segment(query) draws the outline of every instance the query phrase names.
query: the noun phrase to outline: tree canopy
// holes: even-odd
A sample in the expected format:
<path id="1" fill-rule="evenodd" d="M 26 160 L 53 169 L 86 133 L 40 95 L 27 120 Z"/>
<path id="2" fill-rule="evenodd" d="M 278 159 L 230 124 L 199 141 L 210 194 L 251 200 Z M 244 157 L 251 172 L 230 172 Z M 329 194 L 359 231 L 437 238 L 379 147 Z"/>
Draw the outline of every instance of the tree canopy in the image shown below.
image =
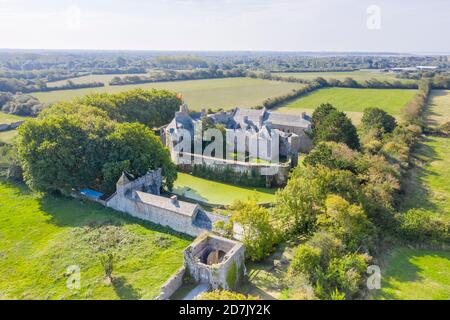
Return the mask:
<path id="1" fill-rule="evenodd" d="M 353 149 L 359 149 L 360 145 L 357 130 L 345 113 L 339 111 L 333 106 L 329 104 L 321 104 L 314 112 L 312 117 L 311 134 L 314 143 L 317 144 L 322 141 L 328 141 L 341 142 L 346 144 Z"/>
<path id="2" fill-rule="evenodd" d="M 171 188 L 176 177 L 176 167 L 171 161 L 169 152 L 150 129 L 139 123 L 119 123 L 112 120 L 108 117 L 106 112 L 94 107 L 71 103 L 66 103 L 49 108 L 37 119 L 27 121 L 18 130 L 17 149 L 20 162 L 24 172 L 24 180 L 32 189 L 45 192 L 58 190 L 67 193 L 73 188 L 77 189 L 88 187 L 100 190 L 106 193 L 112 192 L 121 172 L 125 171 L 137 177 L 143 175 L 149 170 L 162 166 L 165 187 Z"/>

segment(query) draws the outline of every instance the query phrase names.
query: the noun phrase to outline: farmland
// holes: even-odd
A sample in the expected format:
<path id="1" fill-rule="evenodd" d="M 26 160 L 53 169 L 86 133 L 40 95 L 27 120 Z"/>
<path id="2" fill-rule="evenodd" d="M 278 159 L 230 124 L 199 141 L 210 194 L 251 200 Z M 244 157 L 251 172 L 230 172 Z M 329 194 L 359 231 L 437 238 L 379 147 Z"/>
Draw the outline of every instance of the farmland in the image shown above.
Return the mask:
<path id="1" fill-rule="evenodd" d="M 411 172 L 411 176 L 406 187 L 405 194 L 407 195 L 404 204 L 404 210 L 415 208 L 419 208 L 428 210 L 437 215 L 445 216 L 450 219 L 450 186 L 448 182 L 450 181 L 450 170 L 447 169 L 450 167 L 450 138 L 438 137 L 429 136 L 418 148 L 415 155 L 420 161 Z"/>
<path id="2" fill-rule="evenodd" d="M 427 111 L 427 125 L 434 127 L 436 127 L 450 121 L 450 90 L 433 90 L 431 94 L 430 99 L 429 107 Z"/>
<path id="3" fill-rule="evenodd" d="M 129 76 L 148 76 L 151 74 L 104 74 L 100 75 L 90 75 L 73 78 L 72 78 L 65 80 L 56 81 L 47 83 L 47 87 L 54 87 L 66 85 L 68 81 L 70 81 L 76 84 L 83 84 L 95 82 L 100 82 L 105 84 L 105 86 L 109 86 L 109 82 L 115 77 L 118 77 L 123 78 Z"/>
<path id="4" fill-rule="evenodd" d="M 188 244 L 190 239 L 169 233 L 167 229 L 147 223 L 139 222 L 114 211 L 93 203 L 36 194 L 19 185 L 13 185 L 0 181 L 0 299 L 152 299 L 158 295 L 160 286 L 183 264 L 182 251 Z M 114 243 L 115 263 L 112 284 L 104 283 L 104 272 L 99 258 L 106 245 L 112 245 L 109 239 L 117 239 Z M 73 265 L 80 267 L 80 289 L 68 289 L 66 283 L 68 279 L 67 268 Z"/>
<path id="5" fill-rule="evenodd" d="M 179 195 L 195 200 L 212 204 L 229 205 L 235 200 L 246 200 L 250 198 L 256 197 L 257 201 L 261 203 L 273 202 L 275 189 L 255 188 L 246 188 L 208 180 L 182 173 L 178 173 L 178 178 L 175 183 L 173 192 Z"/>
<path id="6" fill-rule="evenodd" d="M 414 80 L 402 79 L 397 78 L 394 74 L 380 71 L 362 70 L 357 71 L 339 72 L 308 72 L 286 73 L 273 73 L 272 75 L 276 76 L 287 77 L 291 77 L 308 80 L 313 80 L 318 77 L 321 77 L 327 80 L 331 79 L 342 80 L 346 78 L 352 78 L 357 81 L 360 82 L 372 79 L 376 79 L 380 81 L 400 81 L 405 83 L 410 82 L 414 82 Z"/>
<path id="7" fill-rule="evenodd" d="M 1 112 L 0 113 L 0 124 L 8 124 L 26 119 L 25 117 L 17 116 L 18 115 L 9 114 Z"/>
<path id="8" fill-rule="evenodd" d="M 387 267 L 382 273 L 383 278 L 380 291 L 374 295 L 377 299 L 416 300 L 446 300 L 450 299 L 450 279 L 447 272 L 450 268 L 450 253 L 442 251 L 422 250 L 418 250 L 406 248 L 398 248 L 391 251 L 386 259 Z"/>
<path id="9" fill-rule="evenodd" d="M 303 112 L 312 113 L 316 107 L 323 103 L 330 103 L 335 106 L 338 110 L 345 111 L 352 120 L 357 124 L 361 120 L 363 110 L 370 107 L 377 107 L 381 108 L 392 115 L 399 115 L 401 108 L 411 100 L 417 92 L 416 90 L 394 89 L 365 89 L 343 88 L 325 88 L 313 92 L 305 96 L 279 107 L 275 111 L 280 112 L 296 114 Z"/>
<path id="10" fill-rule="evenodd" d="M 149 89 L 153 88 L 158 89 L 165 89 L 181 93 L 184 99 L 192 110 L 200 110 L 202 107 L 215 109 L 218 108 L 230 109 L 236 107 L 252 107 L 261 103 L 267 98 L 280 96 L 302 86 L 301 84 L 272 81 L 258 79 L 242 78 L 227 78 L 225 79 L 216 79 L 164 82 L 133 85 L 115 86 L 96 88 L 54 91 L 34 93 L 33 95 L 42 102 L 47 103 L 51 103 L 68 100 L 85 95 L 91 92 L 106 92 L 110 93 L 126 91 L 138 88 Z"/>

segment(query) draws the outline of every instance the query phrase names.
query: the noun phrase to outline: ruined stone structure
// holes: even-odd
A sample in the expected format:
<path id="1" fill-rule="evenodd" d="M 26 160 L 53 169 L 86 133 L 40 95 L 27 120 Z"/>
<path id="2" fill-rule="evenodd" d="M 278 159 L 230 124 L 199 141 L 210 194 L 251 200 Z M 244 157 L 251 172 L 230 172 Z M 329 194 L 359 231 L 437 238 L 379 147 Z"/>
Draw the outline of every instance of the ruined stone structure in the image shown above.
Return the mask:
<path id="1" fill-rule="evenodd" d="M 110 207 L 119 211 L 125 212 L 135 217 L 168 227 L 176 231 L 184 233 L 193 236 L 197 236 L 206 231 L 211 231 L 215 222 L 220 221 L 228 221 L 229 218 L 206 211 L 198 205 L 178 200 L 176 196 L 169 198 L 160 195 L 161 183 L 162 182 L 161 169 L 157 169 L 140 178 L 133 180 L 124 173 L 117 182 L 116 191 L 106 202 L 106 206 Z"/>
<path id="2" fill-rule="evenodd" d="M 193 243 L 186 248 L 184 252 L 185 266 L 188 273 L 196 282 L 209 284 L 213 290 L 221 288 L 228 290 L 235 289 L 245 275 L 246 271 L 244 261 L 244 248 L 242 243 L 211 234 L 205 234 L 196 239 Z"/>

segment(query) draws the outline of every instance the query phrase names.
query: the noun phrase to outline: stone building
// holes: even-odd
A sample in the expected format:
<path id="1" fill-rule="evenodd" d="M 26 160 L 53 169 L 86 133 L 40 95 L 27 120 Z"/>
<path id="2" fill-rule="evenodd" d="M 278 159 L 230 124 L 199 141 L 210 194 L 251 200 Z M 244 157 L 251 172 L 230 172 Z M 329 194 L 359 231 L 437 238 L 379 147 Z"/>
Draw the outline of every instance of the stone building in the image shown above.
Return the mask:
<path id="1" fill-rule="evenodd" d="M 168 125 L 162 129 L 161 136 L 163 142 L 171 149 L 173 145 L 173 137 L 179 129 L 185 129 L 189 131 L 194 138 L 194 129 L 195 123 L 201 121 L 202 118 L 207 117 L 214 123 L 223 125 L 227 131 L 244 130 L 247 134 L 246 151 L 250 151 L 250 145 L 256 145 L 249 142 L 253 139 L 261 141 L 269 144 L 272 138 L 276 133 L 279 138 L 279 156 L 288 157 L 295 155 L 299 152 L 309 152 L 312 147 L 311 139 L 305 134 L 311 125 L 309 117 L 304 113 L 300 115 L 293 115 L 271 112 L 265 109 L 259 110 L 237 108 L 229 112 L 222 111 L 216 114 L 208 115 L 203 111 L 202 112 L 190 113 L 186 105 L 182 105 L 172 121 Z M 270 156 L 262 153 L 265 148 L 261 148 L 261 153 L 258 149 L 258 158 L 266 160 L 270 160 Z"/>
<path id="2" fill-rule="evenodd" d="M 232 290 L 236 288 L 246 274 L 246 270 L 244 262 L 244 247 L 242 243 L 215 235 L 211 234 L 206 234 L 199 237 L 184 250 L 185 267 L 190 276 L 198 283 L 205 283 L 210 285 L 211 289 L 219 289 Z"/>
<path id="3" fill-rule="evenodd" d="M 214 223 L 218 221 L 222 221 L 226 222 L 230 218 L 205 211 L 200 205 L 178 200 L 177 196 L 165 197 L 160 195 L 161 183 L 162 182 L 161 169 L 157 169 L 138 179 L 133 179 L 123 173 L 116 185 L 116 192 L 105 202 L 107 206 L 119 211 L 125 212 L 135 217 L 168 227 L 176 231 L 184 233 L 193 236 L 197 236 L 206 231 L 212 231 Z"/>

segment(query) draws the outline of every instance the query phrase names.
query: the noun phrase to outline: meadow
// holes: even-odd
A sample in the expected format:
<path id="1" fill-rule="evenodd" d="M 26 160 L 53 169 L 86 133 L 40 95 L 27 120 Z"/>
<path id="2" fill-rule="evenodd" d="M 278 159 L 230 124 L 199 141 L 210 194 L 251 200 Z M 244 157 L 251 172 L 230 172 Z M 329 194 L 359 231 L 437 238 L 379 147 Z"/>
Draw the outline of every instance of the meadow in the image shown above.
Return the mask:
<path id="1" fill-rule="evenodd" d="M 133 219 L 127 216 L 94 203 L 51 196 L 45 196 L 31 192 L 23 186 L 10 184 L 0 180 L 0 299 L 153 299 L 158 295 L 160 286 L 183 264 L 182 250 L 188 245 L 191 239 L 172 232 L 165 228 Z M 105 283 L 104 273 L 100 258 L 103 252 L 108 249 L 114 251 L 115 258 L 112 284 Z M 80 289 L 70 289 L 66 286 L 69 276 L 67 268 L 74 265 L 80 267 Z"/>
<path id="2" fill-rule="evenodd" d="M 123 78 L 129 76 L 149 76 L 153 74 L 151 73 L 142 73 L 140 74 L 111 74 L 93 75 L 89 75 L 62 80 L 50 82 L 47 82 L 47 87 L 56 87 L 65 85 L 69 81 L 71 81 L 76 84 L 82 84 L 96 82 L 100 82 L 105 84 L 105 86 L 109 86 L 109 83 L 113 78 L 118 77 Z"/>
<path id="3" fill-rule="evenodd" d="M 410 175 L 405 191 L 406 196 L 403 203 L 403 210 L 407 210 L 413 208 L 419 208 L 430 211 L 434 214 L 444 216 L 450 218 L 450 157 L 450 138 L 429 136 L 420 144 L 415 153 L 418 162 L 414 168 L 410 171 Z"/>
<path id="4" fill-rule="evenodd" d="M 182 94 L 185 101 L 192 110 L 200 110 L 202 107 L 215 109 L 219 108 L 230 109 L 237 107 L 245 107 L 249 108 L 262 103 L 265 99 L 286 94 L 297 88 L 301 88 L 301 84 L 256 79 L 246 78 L 227 78 L 223 79 L 194 80 L 153 83 L 95 88 L 54 91 L 33 93 L 34 96 L 44 103 L 51 103 L 69 100 L 73 98 L 82 96 L 92 92 L 107 93 L 121 92 L 138 88 L 149 89 L 153 88 L 158 89 L 165 89 L 177 92 Z"/>
<path id="5" fill-rule="evenodd" d="M 2 112 L 0 112 L 0 124 L 8 124 L 26 119 L 26 117 L 16 116 L 18 115 L 9 114 Z"/>
<path id="6" fill-rule="evenodd" d="M 382 268 L 382 277 L 381 290 L 374 294 L 374 298 L 378 299 L 397 300 L 450 300 L 450 278 L 448 273 L 450 269 L 450 252 L 427 250 L 419 250 L 408 248 L 396 248 L 385 258 L 386 268 Z"/>
<path id="7" fill-rule="evenodd" d="M 358 71 L 338 72 L 307 72 L 285 73 L 271 73 L 275 76 L 287 77 L 291 77 L 308 80 L 313 80 L 317 78 L 317 77 L 321 77 L 327 80 L 332 79 L 340 80 L 344 80 L 347 78 L 351 78 L 359 82 L 366 81 L 372 79 L 376 79 L 380 81 L 400 81 L 404 83 L 410 83 L 415 81 L 413 80 L 405 79 L 401 79 L 397 78 L 395 74 L 380 71 L 370 70 L 356 70 Z"/>
<path id="8" fill-rule="evenodd" d="M 227 205 L 231 204 L 235 200 L 245 200 L 256 197 L 257 201 L 260 203 L 266 203 L 273 202 L 275 198 L 275 189 L 255 188 L 247 188 L 208 180 L 183 173 L 178 173 L 178 178 L 174 185 L 173 193 L 194 200 L 205 202 L 210 204 Z"/>
<path id="9" fill-rule="evenodd" d="M 450 251 L 433 251 L 420 249 L 402 248 L 395 248 L 385 258 L 385 267 L 382 271 L 383 277 L 382 290 L 373 296 L 378 299 L 433 299 L 450 300 Z M 411 208 L 416 208 L 428 211 L 431 215 L 436 215 L 450 220 L 450 138 L 444 137 L 427 136 L 419 145 L 414 152 L 415 166 L 410 170 L 408 180 L 405 184 L 404 197 L 400 211 L 405 212 Z M 438 125 L 441 120 L 437 120 L 436 115 L 441 112 L 445 113 L 448 107 L 447 103 L 442 103 L 442 97 L 446 98 L 442 91 L 435 92 L 433 91 L 428 110 L 426 114 L 428 119 L 433 118 L 433 125 Z"/>
<path id="10" fill-rule="evenodd" d="M 16 136 L 17 135 L 17 131 L 15 130 L 9 130 L 7 131 L 0 131 L 0 142 L 8 144 L 11 144 Z"/>
<path id="11" fill-rule="evenodd" d="M 450 121 L 450 90 L 433 90 L 430 95 L 429 106 L 427 110 L 426 117 L 427 115 L 427 120 L 426 124 L 432 127 L 437 127 L 445 123 Z"/>
<path id="12" fill-rule="evenodd" d="M 338 110 L 345 111 L 355 124 L 359 123 L 364 109 L 371 107 L 377 107 L 382 109 L 394 116 L 399 115 L 401 110 L 414 96 L 418 90 L 394 89 L 369 89 L 347 88 L 324 88 L 311 93 L 277 108 L 273 111 L 294 114 L 298 114 L 304 112 L 311 114 L 316 107 L 323 103 L 330 103 L 335 106 Z"/>

